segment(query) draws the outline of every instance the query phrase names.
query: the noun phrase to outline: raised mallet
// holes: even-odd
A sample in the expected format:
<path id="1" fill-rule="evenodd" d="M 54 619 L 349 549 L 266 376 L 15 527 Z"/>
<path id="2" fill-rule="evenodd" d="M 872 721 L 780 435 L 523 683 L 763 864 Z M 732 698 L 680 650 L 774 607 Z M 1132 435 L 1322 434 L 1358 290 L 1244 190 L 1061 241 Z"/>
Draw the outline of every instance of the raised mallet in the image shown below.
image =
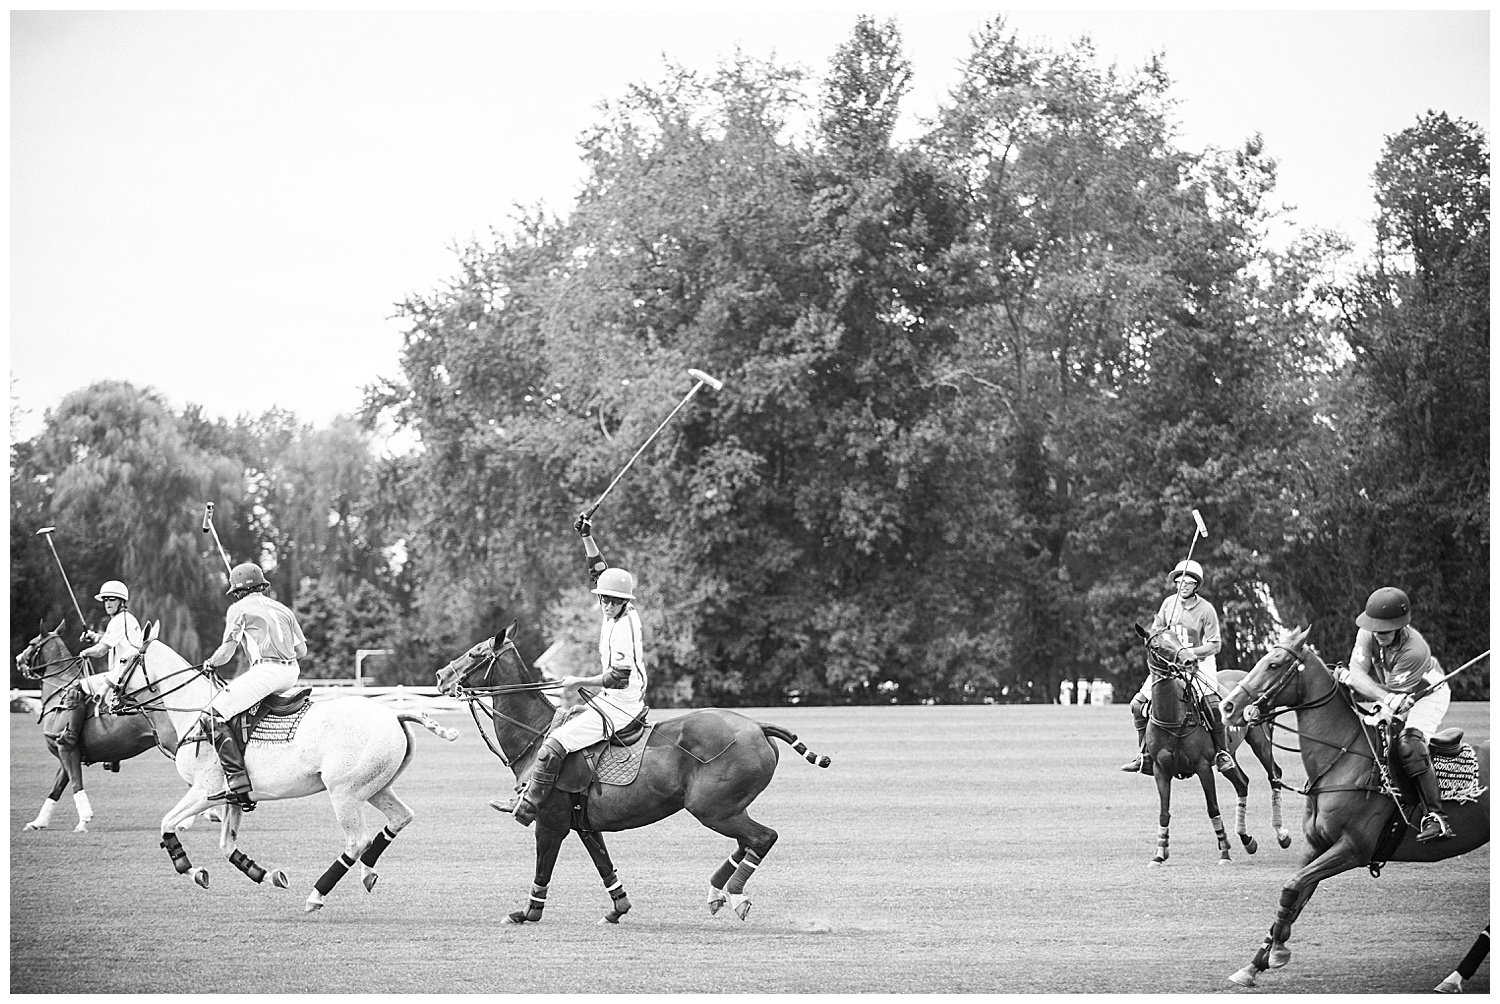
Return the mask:
<path id="1" fill-rule="evenodd" d="M 690 368 L 686 372 L 696 380 L 693 387 L 646 440 L 616 476 L 606 489 L 592 505 L 580 515 L 580 519 L 590 519 L 596 510 L 634 462 L 678 412 L 683 407 L 689 402 L 702 386 L 707 384 L 717 391 L 722 389 L 723 382 L 700 370 Z"/>
<path id="2" fill-rule="evenodd" d="M 66 574 L 53 542 L 52 535 L 56 531 L 56 526 L 46 526 L 38 530 L 35 535 L 44 536 L 66 585 L 70 599 L 73 603 L 75 610 L 79 617 L 81 625 L 87 629 L 88 623 L 78 605 L 76 596 Z"/>
<path id="3" fill-rule="evenodd" d="M 201 530 L 206 533 L 211 533 L 226 570 L 226 575 L 232 575 L 231 563 L 220 541 L 213 523 L 214 502 L 207 502 Z"/>

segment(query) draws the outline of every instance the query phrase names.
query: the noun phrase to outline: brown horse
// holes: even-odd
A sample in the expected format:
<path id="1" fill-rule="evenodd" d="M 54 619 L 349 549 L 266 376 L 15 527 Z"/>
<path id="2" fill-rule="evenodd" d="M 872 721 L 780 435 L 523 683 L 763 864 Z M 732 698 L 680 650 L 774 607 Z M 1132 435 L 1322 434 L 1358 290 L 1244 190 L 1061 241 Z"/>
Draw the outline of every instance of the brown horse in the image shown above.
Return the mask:
<path id="1" fill-rule="evenodd" d="M 48 632 L 44 626 L 16 658 L 16 666 L 26 676 L 40 681 L 41 703 L 40 722 L 49 752 L 60 762 L 51 790 L 36 818 L 24 826 L 28 830 L 47 829 L 64 789 L 71 784 L 79 817 L 74 832 L 86 832 L 93 813 L 85 788 L 83 766 L 94 763 L 116 764 L 160 745 L 169 755 L 176 744 L 176 735 L 169 722 L 159 716 L 99 714 L 88 717 L 81 734 L 73 743 L 60 741 L 72 707 L 63 705 L 77 693 L 70 685 L 88 673 L 87 659 L 72 654 L 60 636 L 63 624 Z"/>
<path id="2" fill-rule="evenodd" d="M 779 838 L 775 830 L 749 817 L 747 807 L 770 783 L 779 758 L 773 739 L 787 743 L 810 763 L 827 768 L 830 759 L 810 752 L 791 732 L 724 710 L 704 708 L 654 725 L 646 738 L 637 776 L 627 784 L 601 784 L 585 766 L 579 783 L 568 783 L 585 751 L 568 755 L 556 789 L 541 803 L 536 818 L 536 865 L 533 888 L 527 906 L 508 915 L 508 923 L 540 922 L 553 869 L 563 840 L 571 829 L 579 834 L 612 899 L 612 908 L 600 922 L 616 923 L 631 907 L 600 834 L 650 825 L 685 809 L 707 827 L 736 840 L 737 848 L 711 877 L 708 907 L 712 914 L 727 904 L 742 921 L 752 906 L 743 886 Z M 478 706 L 489 713 L 498 745 L 491 748 L 519 779 L 530 769 L 556 711 L 541 691 L 550 688 L 516 651 L 513 622 L 503 633 L 481 641 L 437 672 L 440 691 L 467 700 L 478 724 Z"/>
<path id="3" fill-rule="evenodd" d="M 1387 773 L 1371 735 L 1345 688 L 1337 684 L 1316 651 L 1305 643 L 1309 629 L 1287 629 L 1221 705 L 1229 722 L 1254 722 L 1290 711 L 1296 715 L 1301 754 L 1308 779 L 1303 833 L 1308 845 L 1302 867 L 1283 887 L 1269 935 L 1248 965 L 1228 978 L 1240 986 L 1254 986 L 1257 974 L 1289 963 L 1291 928 L 1322 880 L 1364 865 L 1377 874 L 1384 861 L 1437 861 L 1464 854 L 1489 842 L 1489 741 L 1473 745 L 1478 769 L 1476 797 L 1444 802 L 1444 809 L 1455 826 L 1456 837 L 1422 844 L 1383 780 Z M 1382 839 L 1401 813 L 1394 846 Z M 1462 735 L 1456 730 L 1445 730 L 1444 741 L 1456 742 Z"/>
<path id="4" fill-rule="evenodd" d="M 1220 864 L 1230 864 L 1230 846 L 1220 811 L 1214 774 L 1215 748 L 1192 682 L 1195 674 L 1194 663 L 1177 663 L 1175 656 L 1176 645 L 1167 641 L 1166 631 L 1152 636 L 1137 624 L 1136 632 L 1146 642 L 1146 662 L 1151 681 L 1151 696 L 1143 755 L 1152 763 L 1159 799 L 1159 824 L 1156 851 L 1149 865 L 1162 866 L 1169 858 L 1171 786 L 1174 779 L 1197 778 L 1203 790 L 1208 816 L 1216 834 Z M 1281 821 L 1280 767 L 1275 763 L 1270 735 L 1263 726 L 1227 730 L 1230 757 L 1246 740 L 1267 771 L 1272 793 L 1272 821 L 1280 847 L 1289 848 L 1291 837 Z M 1258 851 L 1258 842 L 1247 830 L 1248 777 L 1236 760 L 1233 769 L 1225 773 L 1237 794 L 1236 832 L 1243 846 L 1250 855 Z M 1217 675 L 1227 686 L 1237 683 L 1245 674 L 1229 671 Z"/>

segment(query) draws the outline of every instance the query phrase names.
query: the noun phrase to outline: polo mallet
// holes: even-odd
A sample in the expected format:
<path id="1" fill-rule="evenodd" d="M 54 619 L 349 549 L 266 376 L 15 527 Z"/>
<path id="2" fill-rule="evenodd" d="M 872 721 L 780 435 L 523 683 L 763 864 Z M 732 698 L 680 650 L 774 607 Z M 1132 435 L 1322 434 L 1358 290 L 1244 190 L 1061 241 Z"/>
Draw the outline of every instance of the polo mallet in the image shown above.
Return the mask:
<path id="1" fill-rule="evenodd" d="M 202 531 L 211 534 L 225 567 L 227 576 L 232 576 L 232 570 L 230 561 L 220 541 L 213 521 L 214 503 L 207 501 L 202 526 Z"/>
<path id="2" fill-rule="evenodd" d="M 1415 699 L 1420 699 L 1435 690 L 1436 688 L 1490 655 L 1490 649 L 1484 652 L 1470 660 L 1461 666 L 1445 675 L 1439 680 L 1422 688 L 1413 695 Z"/>
<path id="3" fill-rule="evenodd" d="M 1194 508 L 1190 511 L 1195 524 L 1194 533 L 1184 563 L 1191 560 L 1192 554 L 1197 541 L 1201 537 L 1206 538 L 1208 533 L 1205 523 L 1198 509 Z M 1174 604 L 1172 617 L 1175 615 L 1180 604 L 1180 593 L 1175 591 L 1175 580 L 1174 582 Z"/>
<path id="4" fill-rule="evenodd" d="M 707 384 L 717 391 L 722 389 L 723 382 L 700 370 L 690 368 L 686 371 L 697 381 L 692 388 L 634 454 L 596 501 L 586 510 L 580 514 L 580 519 L 585 520 L 590 519 L 599 506 L 636 460 L 677 413 L 682 408 L 691 400 L 701 387 Z"/>
<path id="5" fill-rule="evenodd" d="M 35 535 L 44 536 L 53 555 L 54 559 L 67 587 L 70 599 L 75 607 L 75 611 L 79 617 L 81 625 L 86 629 L 89 625 L 78 604 L 76 596 L 62 564 L 51 535 L 56 531 L 56 526 L 46 526 L 38 530 Z"/>

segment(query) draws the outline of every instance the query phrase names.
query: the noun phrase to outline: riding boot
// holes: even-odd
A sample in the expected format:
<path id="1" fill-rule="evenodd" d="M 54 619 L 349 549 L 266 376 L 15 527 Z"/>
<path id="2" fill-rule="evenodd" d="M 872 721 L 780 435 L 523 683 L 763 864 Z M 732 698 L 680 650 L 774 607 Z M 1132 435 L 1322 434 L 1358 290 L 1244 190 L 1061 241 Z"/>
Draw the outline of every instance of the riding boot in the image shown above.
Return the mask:
<path id="1" fill-rule="evenodd" d="M 1399 739 L 1399 755 L 1404 769 L 1417 788 L 1423 804 L 1424 812 L 1417 840 L 1422 843 L 1454 837 L 1454 832 L 1446 816 L 1441 810 L 1441 796 L 1427 745 L 1421 733 L 1410 729 L 1402 733 Z"/>
<path id="2" fill-rule="evenodd" d="M 1226 773 L 1235 767 L 1232 756 L 1228 753 L 1227 729 L 1217 708 L 1206 698 L 1204 702 L 1204 716 L 1209 725 L 1216 754 L 1214 767 L 1222 773 Z"/>
<path id="3" fill-rule="evenodd" d="M 559 775 L 562 762 L 566 752 L 557 740 L 548 737 L 544 742 L 534 763 L 526 789 L 515 803 L 512 811 L 515 819 L 523 826 L 529 826 L 534 820 L 541 805 L 552 791 Z"/>
<path id="4" fill-rule="evenodd" d="M 1138 737 L 1138 747 L 1140 751 L 1135 759 L 1121 766 L 1121 772 L 1153 774 L 1153 764 L 1145 754 L 1145 733 L 1147 728 L 1148 720 L 1144 704 L 1138 700 L 1131 703 L 1131 708 Z"/>
<path id="5" fill-rule="evenodd" d="M 209 736 L 225 775 L 226 785 L 224 790 L 210 797 L 214 800 L 224 800 L 235 803 L 244 811 L 253 811 L 256 804 L 250 797 L 251 786 L 244 762 L 244 754 L 231 723 L 226 721 L 215 712 L 205 711 L 201 719 L 205 734 Z"/>

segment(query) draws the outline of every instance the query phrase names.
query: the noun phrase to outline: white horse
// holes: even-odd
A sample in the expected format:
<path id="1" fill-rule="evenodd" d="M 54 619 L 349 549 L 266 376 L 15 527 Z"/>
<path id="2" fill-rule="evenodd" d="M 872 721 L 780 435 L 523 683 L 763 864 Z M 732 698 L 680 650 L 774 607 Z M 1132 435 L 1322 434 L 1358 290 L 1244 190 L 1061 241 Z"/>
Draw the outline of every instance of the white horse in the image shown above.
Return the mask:
<path id="1" fill-rule="evenodd" d="M 352 696 L 313 703 L 295 715 L 263 720 L 246 744 L 245 763 L 257 803 L 306 796 L 326 789 L 345 838 L 344 852 L 317 881 L 303 908 L 309 912 L 322 908 L 327 894 L 358 860 L 366 890 L 372 890 L 377 878 L 374 866 L 383 851 L 414 817 L 391 787 L 413 757 L 413 723 L 451 742 L 459 732 L 442 726 L 420 711 L 397 711 L 363 697 Z M 216 676 L 187 661 L 155 637 L 150 625 L 145 646 L 122 676 L 120 701 L 126 709 L 166 712 L 181 740 L 174 758 L 179 774 L 190 785 L 187 793 L 161 820 L 162 843 L 179 874 L 189 874 L 198 885 L 208 888 L 207 869 L 193 868 L 176 834 L 179 823 L 215 804 L 208 796 L 225 788 L 224 773 L 214 749 L 198 725 L 201 712 L 224 687 Z M 219 847 L 230 863 L 258 884 L 268 873 L 235 847 L 242 810 L 232 802 L 218 806 L 223 815 Z M 361 806 L 367 803 L 382 811 L 388 822 L 371 837 L 364 836 Z M 284 871 L 271 872 L 272 885 L 284 888 L 289 884 Z"/>

